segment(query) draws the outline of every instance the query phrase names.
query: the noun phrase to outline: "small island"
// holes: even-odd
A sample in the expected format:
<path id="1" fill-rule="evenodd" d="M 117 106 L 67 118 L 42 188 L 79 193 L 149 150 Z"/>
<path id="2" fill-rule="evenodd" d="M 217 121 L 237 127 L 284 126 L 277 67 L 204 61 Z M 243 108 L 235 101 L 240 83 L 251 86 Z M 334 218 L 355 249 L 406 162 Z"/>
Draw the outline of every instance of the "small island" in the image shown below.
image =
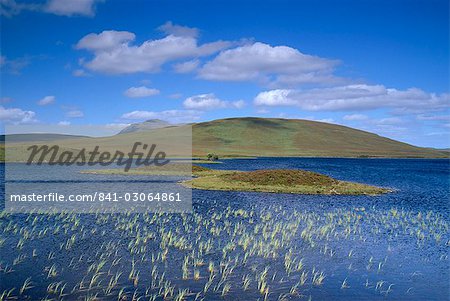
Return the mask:
<path id="1" fill-rule="evenodd" d="M 206 169 L 194 172 L 195 178 L 181 183 L 186 186 L 197 189 L 212 190 L 239 191 L 267 192 L 274 193 L 313 194 L 336 195 L 376 195 L 391 192 L 389 189 L 358 183 L 337 180 L 325 175 L 319 173 L 302 170 L 281 169 L 271 170 L 241 171 L 231 171 Z"/>
<path id="2" fill-rule="evenodd" d="M 282 169 L 247 171 L 223 170 L 216 170 L 201 166 L 181 163 L 174 163 L 162 170 L 152 167 L 141 167 L 132 169 L 126 172 L 120 169 L 86 170 L 81 173 L 96 174 L 139 175 L 156 175 L 167 176 L 172 175 L 187 176 L 191 175 L 195 177 L 188 180 L 181 181 L 180 184 L 190 188 L 207 190 L 240 191 L 277 193 L 308 194 L 337 195 L 376 195 L 384 193 L 392 192 L 392 190 L 365 184 L 338 180 L 328 176 L 318 173 L 304 170 Z"/>

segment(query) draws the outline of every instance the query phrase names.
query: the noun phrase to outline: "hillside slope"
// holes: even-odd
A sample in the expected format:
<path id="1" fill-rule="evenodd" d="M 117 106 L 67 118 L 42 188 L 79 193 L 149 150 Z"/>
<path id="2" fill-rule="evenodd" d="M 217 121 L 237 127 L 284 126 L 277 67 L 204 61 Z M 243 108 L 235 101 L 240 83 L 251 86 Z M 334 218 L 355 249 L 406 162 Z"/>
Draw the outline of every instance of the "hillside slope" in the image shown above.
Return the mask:
<path id="1" fill-rule="evenodd" d="M 58 145 L 63 149 L 78 149 L 85 148 L 90 150 L 97 146 L 104 150 L 108 150 L 113 153 L 118 150 L 128 154 L 135 142 L 147 142 L 158 141 L 158 146 L 165 150 L 168 155 L 179 156 L 190 152 L 191 141 L 190 137 L 192 128 L 192 154 L 196 157 L 203 157 L 210 153 L 215 153 L 222 157 L 231 156 L 263 156 L 286 157 L 290 156 L 327 157 L 383 157 L 406 158 L 444 158 L 449 156 L 449 152 L 428 148 L 417 147 L 367 132 L 343 126 L 306 120 L 263 118 L 230 118 L 180 126 L 172 126 L 144 131 L 140 131 L 99 138 L 76 138 L 70 139 L 59 137 L 50 143 Z M 18 161 L 26 160 L 28 152 L 24 150 L 31 144 L 20 139 L 15 143 L 8 139 L 9 160 Z M 37 140 L 29 135 L 26 140 L 30 141 Z M 40 144 L 50 144 L 47 140 Z"/>
<path id="2" fill-rule="evenodd" d="M 222 156 L 230 155 L 239 156 L 312 156 L 348 157 L 444 157 L 449 156 L 442 152 L 431 149 L 418 147 L 390 139 L 371 133 L 343 126 L 306 120 L 263 118 L 229 118 L 194 124 L 193 129 L 193 153 L 197 155 L 204 155 L 209 152 L 214 152 Z"/>

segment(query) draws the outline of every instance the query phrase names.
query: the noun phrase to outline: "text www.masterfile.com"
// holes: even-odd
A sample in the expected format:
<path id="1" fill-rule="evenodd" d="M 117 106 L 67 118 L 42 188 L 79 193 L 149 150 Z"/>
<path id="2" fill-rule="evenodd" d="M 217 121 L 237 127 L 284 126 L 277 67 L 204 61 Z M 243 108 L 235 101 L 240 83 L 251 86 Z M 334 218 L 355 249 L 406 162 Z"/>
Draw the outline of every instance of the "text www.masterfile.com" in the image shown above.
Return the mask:
<path id="1" fill-rule="evenodd" d="M 166 192 L 151 192 L 147 193 L 129 192 L 122 193 L 110 192 L 97 192 L 86 194 L 71 194 L 67 195 L 54 192 L 43 194 L 31 193 L 33 194 L 11 194 L 9 198 L 10 202 L 117 202 L 121 201 L 132 202 L 180 202 L 181 198 L 180 193 Z"/>

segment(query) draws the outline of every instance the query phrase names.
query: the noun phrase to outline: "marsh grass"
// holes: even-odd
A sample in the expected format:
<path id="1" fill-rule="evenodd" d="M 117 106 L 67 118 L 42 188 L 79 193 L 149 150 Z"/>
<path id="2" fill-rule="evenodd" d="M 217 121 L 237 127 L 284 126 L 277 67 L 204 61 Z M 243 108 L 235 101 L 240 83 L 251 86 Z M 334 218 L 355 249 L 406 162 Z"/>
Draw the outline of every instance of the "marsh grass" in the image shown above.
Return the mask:
<path id="1" fill-rule="evenodd" d="M 389 273 L 395 268 L 390 261 L 391 251 L 387 250 L 385 254 L 377 254 L 357 248 L 356 245 L 377 244 L 395 245 L 396 240 L 406 240 L 419 249 L 425 246 L 440 246 L 442 261 L 448 261 L 449 226 L 442 216 L 431 211 L 418 213 L 398 208 L 383 210 L 359 207 L 354 209 L 331 209 L 326 212 L 287 210 L 281 206 L 268 206 L 262 209 L 222 207 L 201 213 L 185 214 L 171 214 L 163 213 L 135 214 L 131 213 L 78 215 L 73 213 L 35 214 L 20 218 L 6 214 L 0 214 L 0 227 L 2 237 L 0 271 L 1 283 L 0 300 L 189 300 L 232 299 L 238 297 L 249 300 L 294 300 L 332 288 L 342 291 L 365 290 L 376 296 L 408 299 L 407 292 L 399 290 L 404 284 L 393 283 Z M 342 274 L 336 275 L 329 263 L 341 262 L 343 266 L 353 265 L 351 286 Z M 36 250 L 36 256 L 30 256 Z"/>

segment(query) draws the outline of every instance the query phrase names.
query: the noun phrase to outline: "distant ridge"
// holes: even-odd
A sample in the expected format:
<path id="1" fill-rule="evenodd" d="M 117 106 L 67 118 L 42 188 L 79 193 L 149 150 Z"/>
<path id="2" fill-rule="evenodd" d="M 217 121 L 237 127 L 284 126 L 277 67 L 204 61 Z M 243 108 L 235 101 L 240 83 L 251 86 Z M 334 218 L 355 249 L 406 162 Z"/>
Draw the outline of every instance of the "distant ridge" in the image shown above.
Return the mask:
<path id="1" fill-rule="evenodd" d="M 158 119 L 152 119 L 139 123 L 135 123 L 128 126 L 119 132 L 118 134 L 123 134 L 140 132 L 157 129 L 166 127 L 170 126 L 174 126 L 173 125 L 165 121 Z"/>
<path id="2" fill-rule="evenodd" d="M 0 135 L 0 141 L 9 143 L 24 142 L 41 142 L 71 139 L 90 138 L 89 136 L 75 135 L 59 134 L 45 133 L 34 133 L 30 134 L 18 134 Z"/>

